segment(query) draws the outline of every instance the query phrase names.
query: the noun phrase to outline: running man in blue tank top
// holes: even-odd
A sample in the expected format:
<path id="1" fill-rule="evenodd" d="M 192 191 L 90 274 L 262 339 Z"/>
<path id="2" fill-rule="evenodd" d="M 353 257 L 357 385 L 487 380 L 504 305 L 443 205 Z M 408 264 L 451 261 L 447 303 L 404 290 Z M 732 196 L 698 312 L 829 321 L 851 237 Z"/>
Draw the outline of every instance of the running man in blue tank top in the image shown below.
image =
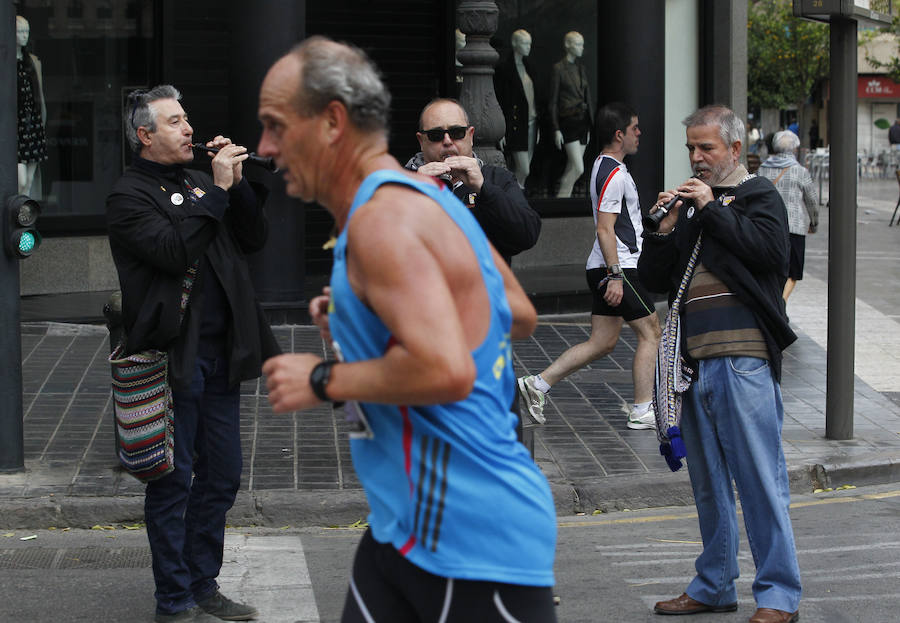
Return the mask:
<path id="1" fill-rule="evenodd" d="M 369 501 L 369 528 L 359 543 L 342 622 L 550 622 L 555 621 L 552 592 L 556 528 L 554 506 L 547 482 L 515 435 L 515 418 L 508 409 L 514 395 L 510 340 L 529 336 L 536 325 L 536 312 L 505 262 L 489 244 L 476 221 L 450 191 L 434 179 L 406 171 L 388 154 L 387 119 L 391 99 L 372 63 L 359 49 L 312 36 L 272 66 L 261 87 L 259 113 L 264 129 L 258 153 L 273 157 L 285 174 L 288 194 L 324 205 L 337 221 L 338 234 L 330 287 L 311 303 L 311 316 L 333 346 L 337 361 L 324 361 L 314 354 L 292 354 L 271 358 L 265 365 L 271 403 L 277 413 L 313 407 L 324 401 L 342 402 L 355 427 L 350 440 L 354 464 Z"/>

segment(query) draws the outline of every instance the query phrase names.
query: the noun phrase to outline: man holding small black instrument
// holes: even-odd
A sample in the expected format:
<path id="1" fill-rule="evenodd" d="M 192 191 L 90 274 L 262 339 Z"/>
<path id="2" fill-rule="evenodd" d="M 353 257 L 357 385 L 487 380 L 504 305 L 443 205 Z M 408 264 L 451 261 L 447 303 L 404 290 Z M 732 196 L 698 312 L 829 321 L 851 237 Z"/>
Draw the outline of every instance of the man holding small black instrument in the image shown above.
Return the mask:
<path id="1" fill-rule="evenodd" d="M 454 194 L 469 208 L 490 241 L 509 264 L 513 256 L 534 246 L 541 232 L 541 218 L 529 204 L 514 175 L 504 168 L 485 164 L 472 152 L 475 128 L 470 125 L 467 113 L 457 101 L 449 98 L 439 98 L 429 102 L 421 112 L 417 137 L 421 150 L 406 163 L 405 168 L 445 180 Z"/>
<path id="2" fill-rule="evenodd" d="M 216 580 L 222 564 L 226 513 L 234 503 L 242 471 L 239 402 L 240 381 L 260 376 L 262 360 L 280 352 L 254 294 L 244 254 L 261 249 L 267 237 L 267 222 L 261 207 L 263 196 L 242 177 L 242 162 L 248 158 L 247 149 L 219 135 L 205 145 L 218 150 L 211 162 L 213 176 L 183 167 L 193 160 L 192 128 L 179 101 L 180 93 L 171 85 L 163 85 L 130 94 L 125 111 L 125 133 L 134 152 L 133 163 L 114 186 L 106 202 L 110 246 L 121 284 L 126 355 L 150 349 L 168 351 L 168 378 L 174 404 L 174 470 L 146 484 L 145 517 L 153 564 L 157 622 L 181 621 L 253 620 L 257 609 L 228 599 L 219 592 Z"/>
<path id="3" fill-rule="evenodd" d="M 691 371 L 692 384 L 684 393 L 680 424 L 704 547 L 695 564 L 697 574 L 680 597 L 655 603 L 656 614 L 673 615 L 736 611 L 739 535 L 732 479 L 736 485 L 757 573 L 752 588 L 757 608 L 749 623 L 793 623 L 799 619 L 800 577 L 789 511 L 790 498 L 787 471 L 781 443 L 783 412 L 780 388 L 782 350 L 796 339 L 785 318 L 782 291 L 787 276 L 789 248 L 787 214 L 781 196 L 769 180 L 749 173 L 739 162 L 744 134 L 743 122 L 725 106 L 708 106 L 685 118 L 687 145 L 694 176 L 673 190 L 660 192 L 655 210 L 679 196 L 655 233 L 646 232 L 638 269 L 642 282 L 653 291 L 669 291 L 671 303 L 686 273 L 693 269 L 680 299 L 681 353 Z"/>

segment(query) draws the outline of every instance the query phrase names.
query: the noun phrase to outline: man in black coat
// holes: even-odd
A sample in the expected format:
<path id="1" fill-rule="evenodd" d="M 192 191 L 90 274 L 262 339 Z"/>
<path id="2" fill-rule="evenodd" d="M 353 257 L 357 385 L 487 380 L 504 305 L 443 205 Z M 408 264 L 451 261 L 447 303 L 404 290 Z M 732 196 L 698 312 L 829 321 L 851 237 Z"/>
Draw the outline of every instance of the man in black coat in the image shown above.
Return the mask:
<path id="1" fill-rule="evenodd" d="M 205 145 L 220 149 L 212 160 L 212 176 L 183 167 L 193 160 L 192 142 L 193 132 L 174 87 L 163 85 L 131 95 L 125 112 L 125 133 L 135 153 L 133 164 L 115 184 L 106 202 L 110 245 L 122 292 L 125 355 L 147 349 L 168 350 L 175 419 L 174 471 L 146 485 L 145 514 L 156 588 L 156 621 L 245 620 L 256 618 L 256 608 L 231 601 L 219 592 L 216 580 L 222 564 L 226 513 L 233 505 L 242 472 L 239 402 L 240 381 L 260 376 L 262 360 L 280 352 L 255 296 L 244 254 L 262 248 L 268 232 L 260 198 L 241 173 L 248 150 L 219 135 Z M 182 298 L 190 268 L 197 271 L 192 286 L 187 286 L 187 304 L 182 313 Z"/>
<path id="2" fill-rule="evenodd" d="M 541 218 L 528 203 L 514 175 L 504 168 L 485 164 L 473 154 L 474 127 L 470 126 L 467 114 L 455 99 L 440 98 L 430 102 L 422 111 L 417 136 L 422 150 L 406 163 L 405 168 L 443 179 L 448 182 L 456 196 L 471 210 L 489 240 L 509 264 L 512 256 L 530 248 L 537 242 L 541 228 Z"/>
<path id="3" fill-rule="evenodd" d="M 456 99 L 438 98 L 428 103 L 421 113 L 417 137 L 422 150 L 406 163 L 405 168 L 443 179 L 452 188 L 454 193 L 472 212 L 488 239 L 509 265 L 513 256 L 534 246 L 541 231 L 541 217 L 529 204 L 514 175 L 504 168 L 484 164 L 473 152 L 474 127 L 469 125 L 468 115 Z M 518 396 L 515 392 L 511 410 L 519 416 Z M 517 430 L 520 440 L 522 435 L 521 423 Z"/>
<path id="4" fill-rule="evenodd" d="M 681 198 L 661 222 L 657 233 L 646 232 L 638 269 L 642 283 L 653 292 L 669 291 L 671 303 L 686 273 L 692 268 L 681 297 L 679 332 L 667 324 L 667 333 L 681 339 L 681 353 L 691 370 L 692 384 L 684 393 L 680 425 L 704 548 L 695 564 L 696 574 L 681 596 L 656 603 L 654 612 L 665 615 L 736 611 L 739 539 L 734 489 L 739 493 L 745 527 L 757 570 L 752 589 L 757 608 L 749 623 L 793 623 L 798 620 L 801 582 L 789 512 L 790 491 L 782 444 L 783 407 L 780 387 L 782 351 L 796 339 L 785 317 L 782 293 L 787 274 L 790 243 L 787 212 L 778 191 L 768 179 L 749 174 L 739 161 L 745 131 L 743 123 L 729 108 L 708 105 L 685 118 L 686 143 L 694 176 L 674 189 L 659 194 L 656 209 L 677 196 Z M 665 361 L 658 363 L 658 369 L 670 367 Z"/>

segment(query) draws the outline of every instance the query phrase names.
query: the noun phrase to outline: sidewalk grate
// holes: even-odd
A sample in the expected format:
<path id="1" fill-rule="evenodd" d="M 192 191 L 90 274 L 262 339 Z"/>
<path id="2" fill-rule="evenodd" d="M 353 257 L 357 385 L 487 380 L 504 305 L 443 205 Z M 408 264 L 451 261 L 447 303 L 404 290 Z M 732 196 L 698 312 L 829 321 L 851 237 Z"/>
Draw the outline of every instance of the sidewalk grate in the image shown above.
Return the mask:
<path id="1" fill-rule="evenodd" d="M 149 547 L 125 547 L 109 549 L 85 548 L 21 548 L 0 550 L 0 569 L 44 569 L 48 570 L 99 569 L 151 568 L 151 555 Z"/>

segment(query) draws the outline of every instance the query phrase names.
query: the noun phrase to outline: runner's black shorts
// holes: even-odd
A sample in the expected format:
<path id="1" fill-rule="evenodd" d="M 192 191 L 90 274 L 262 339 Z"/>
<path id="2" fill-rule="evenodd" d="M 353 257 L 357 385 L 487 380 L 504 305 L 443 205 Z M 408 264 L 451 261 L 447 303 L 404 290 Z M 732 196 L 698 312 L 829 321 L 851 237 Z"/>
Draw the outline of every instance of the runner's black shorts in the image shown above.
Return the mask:
<path id="1" fill-rule="evenodd" d="M 363 536 L 356 552 L 350 586 L 347 593 L 341 623 L 389 622 L 394 623 L 504 623 L 517 620 L 523 623 L 553 623 L 557 622 L 551 587 L 535 587 L 494 582 L 451 579 L 432 574 L 411 563 L 390 544 L 379 544 L 368 529 Z"/>
<path id="2" fill-rule="evenodd" d="M 655 306 L 651 296 L 639 282 L 636 268 L 627 268 L 623 269 L 624 278 L 623 283 L 623 298 L 619 305 L 614 307 L 609 305 L 603 298 L 607 287 L 608 281 L 600 285 L 601 281 L 606 278 L 606 267 L 586 269 L 586 279 L 593 296 L 592 315 L 621 317 L 626 321 L 631 321 L 645 317 L 655 312 Z"/>
<path id="3" fill-rule="evenodd" d="M 796 281 L 802 280 L 804 268 L 805 248 L 805 236 L 798 234 L 790 234 L 789 237 L 790 244 L 789 263 L 788 277 Z"/>

